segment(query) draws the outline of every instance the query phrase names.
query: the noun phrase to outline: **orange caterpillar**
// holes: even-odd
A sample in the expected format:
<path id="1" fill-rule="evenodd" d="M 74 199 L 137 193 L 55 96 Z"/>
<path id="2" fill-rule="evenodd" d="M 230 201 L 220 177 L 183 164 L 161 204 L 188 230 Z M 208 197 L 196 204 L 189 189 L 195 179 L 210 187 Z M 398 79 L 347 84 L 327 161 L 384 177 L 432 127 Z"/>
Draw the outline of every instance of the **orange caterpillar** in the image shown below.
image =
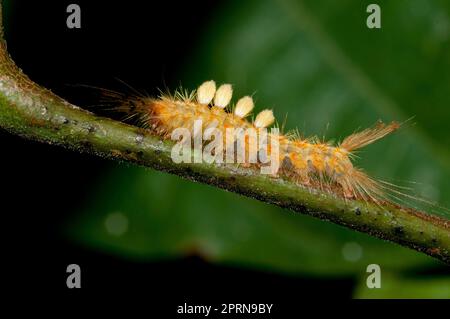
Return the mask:
<path id="1" fill-rule="evenodd" d="M 353 166 L 351 160 L 353 151 L 368 145 L 398 129 L 400 125 L 396 122 L 386 124 L 379 122 L 374 126 L 349 136 L 336 146 L 323 142 L 319 142 L 313 138 L 302 139 L 294 134 L 278 135 L 280 167 L 277 174 L 305 186 L 329 191 L 345 198 L 356 199 L 378 203 L 388 198 L 384 190 L 387 186 L 371 178 L 360 169 Z M 169 139 L 174 130 L 181 127 L 186 128 L 192 132 L 195 120 L 202 120 L 204 130 L 214 122 L 217 124 L 216 128 L 223 131 L 227 128 L 254 128 L 257 132 L 261 129 L 272 125 L 275 119 L 271 110 L 262 110 L 251 123 L 245 119 L 255 107 L 252 98 L 248 96 L 241 98 L 233 108 L 228 108 L 232 97 L 232 88 L 230 84 L 224 84 L 217 88 L 214 81 L 209 81 L 204 83 L 195 91 L 189 94 L 183 94 L 179 92 L 174 95 L 163 95 L 159 98 L 137 97 L 126 101 L 118 108 L 133 116 L 137 115 L 144 126 L 165 139 Z"/>

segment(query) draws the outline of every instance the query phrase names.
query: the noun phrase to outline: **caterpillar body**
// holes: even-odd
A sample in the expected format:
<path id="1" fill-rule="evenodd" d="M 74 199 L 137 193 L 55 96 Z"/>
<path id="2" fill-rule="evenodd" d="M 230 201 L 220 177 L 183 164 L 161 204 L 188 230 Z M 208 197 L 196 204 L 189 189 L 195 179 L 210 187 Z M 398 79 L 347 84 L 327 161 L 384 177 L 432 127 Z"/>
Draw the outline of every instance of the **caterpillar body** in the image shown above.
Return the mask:
<path id="1" fill-rule="evenodd" d="M 336 145 L 313 138 L 302 138 L 292 133 L 281 134 L 276 136 L 279 147 L 279 158 L 280 166 L 276 174 L 305 187 L 324 190 L 347 199 L 356 199 L 378 203 L 390 200 L 385 183 L 372 178 L 359 168 L 355 167 L 352 162 L 353 152 L 372 143 L 397 130 L 401 125 L 395 121 L 387 124 L 380 121 L 373 126 L 349 136 L 340 143 Z M 203 130 L 213 125 L 225 133 L 226 128 L 254 128 L 257 132 L 273 124 L 275 120 L 272 110 L 266 109 L 257 114 L 253 121 L 247 120 L 254 107 L 253 99 L 249 96 L 241 97 L 234 106 L 230 106 L 232 95 L 232 85 L 224 84 L 216 88 L 215 81 L 207 81 L 190 93 L 179 91 L 174 94 L 162 94 L 158 99 L 139 95 L 129 99 L 122 99 L 118 110 L 126 113 L 131 117 L 138 117 L 140 123 L 146 128 L 165 139 L 169 139 L 173 131 L 178 128 L 185 128 L 194 133 L 194 121 L 201 120 Z M 250 148 L 251 141 L 246 140 L 246 148 Z M 250 166 L 258 164 L 246 163 Z"/>

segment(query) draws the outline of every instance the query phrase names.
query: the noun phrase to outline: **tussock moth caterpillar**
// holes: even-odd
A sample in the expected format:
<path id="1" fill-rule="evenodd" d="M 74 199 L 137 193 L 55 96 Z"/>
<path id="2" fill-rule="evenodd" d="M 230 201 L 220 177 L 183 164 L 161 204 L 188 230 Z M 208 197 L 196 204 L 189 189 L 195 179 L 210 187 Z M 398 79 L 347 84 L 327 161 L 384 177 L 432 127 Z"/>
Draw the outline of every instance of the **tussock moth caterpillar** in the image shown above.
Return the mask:
<path id="1" fill-rule="evenodd" d="M 276 139 L 279 146 L 279 166 L 276 175 L 294 182 L 303 187 L 325 191 L 346 199 L 352 199 L 379 204 L 386 202 L 396 204 L 405 203 L 402 197 L 424 202 L 433 206 L 434 204 L 402 192 L 402 187 L 372 178 L 361 169 L 353 165 L 354 152 L 396 131 L 402 125 L 397 122 L 385 123 L 378 121 L 374 126 L 352 134 L 336 145 L 319 140 L 315 137 L 302 138 L 296 130 L 275 136 L 268 132 L 268 139 Z M 191 92 L 180 89 L 173 94 L 161 94 L 157 99 L 139 94 L 130 97 L 109 90 L 104 92 L 108 101 L 116 104 L 115 110 L 126 113 L 128 119 L 137 119 L 138 124 L 164 139 L 170 139 L 173 132 L 179 128 L 185 128 L 195 135 L 194 122 L 201 120 L 203 130 L 213 126 L 223 133 L 225 147 L 227 151 L 227 145 L 236 142 L 225 140 L 226 128 L 255 129 L 257 133 L 273 124 L 275 120 L 272 110 L 262 110 L 251 120 L 247 120 L 255 107 L 252 97 L 246 96 L 239 99 L 235 105 L 230 104 L 233 92 L 231 84 L 224 84 L 217 87 L 215 81 L 207 81 Z M 260 168 L 261 162 L 251 163 L 245 155 L 243 165 Z M 245 150 L 252 148 L 253 139 L 245 139 Z"/>

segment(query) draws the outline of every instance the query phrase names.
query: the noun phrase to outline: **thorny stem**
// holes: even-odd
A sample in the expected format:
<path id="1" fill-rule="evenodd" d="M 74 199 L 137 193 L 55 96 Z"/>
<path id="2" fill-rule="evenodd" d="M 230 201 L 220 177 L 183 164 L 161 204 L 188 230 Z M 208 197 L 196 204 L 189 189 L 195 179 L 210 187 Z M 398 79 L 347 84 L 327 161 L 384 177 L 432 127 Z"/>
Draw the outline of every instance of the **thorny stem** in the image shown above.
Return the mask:
<path id="1" fill-rule="evenodd" d="M 2 11 L 0 2 L 0 127 L 10 132 L 32 140 L 59 145 L 76 151 L 89 153 L 122 161 L 130 162 L 175 174 L 191 180 L 205 183 L 298 212 L 333 222 L 346 227 L 417 250 L 450 264 L 450 221 L 439 217 L 387 204 L 382 207 L 373 204 L 356 201 L 347 201 L 319 191 L 311 191 L 284 180 L 262 175 L 254 170 L 239 167 L 209 164 L 175 164 L 171 159 L 171 142 L 161 140 L 142 129 L 109 119 L 97 116 L 73 105 L 33 82 L 18 68 L 9 56 L 3 36 Z"/>

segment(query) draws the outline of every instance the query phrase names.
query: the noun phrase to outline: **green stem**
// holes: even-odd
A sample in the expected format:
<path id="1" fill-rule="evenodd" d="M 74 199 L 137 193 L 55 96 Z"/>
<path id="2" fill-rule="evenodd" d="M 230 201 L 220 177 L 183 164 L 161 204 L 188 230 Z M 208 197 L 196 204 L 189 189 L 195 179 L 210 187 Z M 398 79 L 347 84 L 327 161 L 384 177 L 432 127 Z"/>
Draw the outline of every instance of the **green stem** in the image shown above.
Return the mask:
<path id="1" fill-rule="evenodd" d="M 0 127 L 10 132 L 32 140 L 58 145 L 81 152 L 86 152 L 107 158 L 130 162 L 175 174 L 191 180 L 210 184 L 246 196 L 254 198 L 328 221 L 387 240 L 391 241 L 427 254 L 450 264 L 450 221 L 439 217 L 387 204 L 383 208 L 373 204 L 356 201 L 346 201 L 326 193 L 306 189 L 288 181 L 262 175 L 254 170 L 229 165 L 197 164 L 175 164 L 171 159 L 171 142 L 161 140 L 142 129 L 109 119 L 97 116 L 71 104 L 33 82 L 17 67 L 8 55 L 3 35 L 0 3 Z"/>

